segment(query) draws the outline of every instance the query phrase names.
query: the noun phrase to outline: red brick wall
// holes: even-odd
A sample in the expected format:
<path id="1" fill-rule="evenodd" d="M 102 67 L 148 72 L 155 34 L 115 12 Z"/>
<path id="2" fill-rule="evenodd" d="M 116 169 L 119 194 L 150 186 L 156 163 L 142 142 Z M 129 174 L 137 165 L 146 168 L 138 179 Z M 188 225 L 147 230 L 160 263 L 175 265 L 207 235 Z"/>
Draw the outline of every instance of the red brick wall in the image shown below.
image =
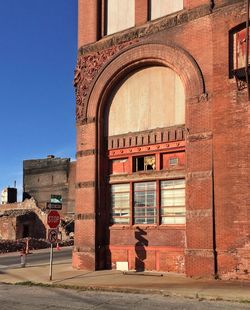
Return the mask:
<path id="1" fill-rule="evenodd" d="M 212 1 L 208 0 L 184 0 L 184 8 L 189 9 L 191 9 L 197 7 L 201 5 L 206 5 L 207 3 L 207 5 Z"/>
<path id="2" fill-rule="evenodd" d="M 133 48 L 128 48 L 124 54 L 120 47 L 119 34 L 112 37 L 113 43 L 118 42 L 102 57 L 96 58 L 102 69 L 93 79 L 95 83 L 87 85 L 88 96 L 84 96 L 83 117 L 77 122 L 77 150 L 84 155 L 77 158 L 77 212 L 80 218 L 77 227 L 75 254 L 81 267 L 88 268 L 94 265 L 92 259 L 98 264 L 98 260 L 104 262 L 100 255 L 111 243 L 113 252 L 112 263 L 117 259 L 127 259 L 133 268 L 134 249 L 130 244 L 135 242 L 132 231 L 122 235 L 118 232 L 107 231 L 107 220 L 108 206 L 99 202 L 105 200 L 106 149 L 103 137 L 105 100 L 114 85 L 138 64 L 155 64 L 155 59 L 160 59 L 162 65 L 168 65 L 181 76 L 186 92 L 186 197 L 187 219 L 186 229 L 185 258 L 181 257 L 180 245 L 174 236 L 172 246 L 178 248 L 168 257 L 154 248 L 147 248 L 147 266 L 151 269 L 176 271 L 173 266 L 178 260 L 185 263 L 185 273 L 190 276 L 213 276 L 217 272 L 221 278 L 249 278 L 250 268 L 250 239 L 249 188 L 249 112 L 246 91 L 237 91 L 235 80 L 228 77 L 228 47 L 229 29 L 245 21 L 245 8 L 242 1 L 215 1 L 215 10 L 212 14 L 209 10 L 193 10 L 198 18 L 190 13 L 184 20 L 180 18 L 175 28 L 173 19 L 164 19 L 164 24 L 154 22 L 155 27 L 136 30 L 123 36 L 123 40 L 131 40 Z M 150 243 L 159 240 L 154 246 L 160 246 L 160 239 L 164 232 L 158 232 L 155 236 L 150 230 Z M 210 3 L 210 1 L 197 1 L 186 1 L 186 6 L 190 9 L 196 6 Z M 92 48 L 100 51 L 105 49 L 109 43 L 106 39 Z M 198 64 L 205 87 L 204 91 L 195 69 Z M 174 46 L 175 52 L 164 53 L 164 46 Z M 192 66 L 186 56 L 185 52 L 193 57 Z M 87 263 L 83 262 L 86 255 L 91 259 Z M 185 53 L 179 53 L 179 47 L 183 48 Z M 228 3 L 233 5 L 221 7 L 218 6 Z M 108 65 L 106 57 L 113 60 Z M 142 45 L 137 44 L 143 36 Z M 148 42 L 157 42 L 149 47 Z M 120 50 L 121 55 L 116 54 Z"/>
<path id="3" fill-rule="evenodd" d="M 97 27 L 98 5 L 98 0 L 78 0 L 78 47 L 94 42 L 97 40 L 97 36 L 98 32 Z"/>
<path id="4" fill-rule="evenodd" d="M 148 18 L 148 0 L 136 0 L 135 3 L 135 25 L 137 26 L 147 22 Z"/>
<path id="5" fill-rule="evenodd" d="M 11 240 L 16 240 L 16 218 L 14 217 L 7 217 L 5 216 L 0 218 L 0 239 Z"/>
<path id="6" fill-rule="evenodd" d="M 212 113 L 213 117 L 214 148 L 215 188 L 215 202 L 216 210 L 215 214 L 216 228 L 216 239 L 218 255 L 218 270 L 220 275 L 224 278 L 249 278 L 250 266 L 250 242 L 249 181 L 249 103 L 247 100 L 246 90 L 241 91 L 237 91 L 234 79 L 228 79 L 228 64 L 226 60 L 228 52 L 228 38 L 226 35 L 231 28 L 245 21 L 244 9 L 243 6 L 239 6 L 235 9 L 228 12 L 228 16 L 223 12 L 214 16 L 213 30 L 214 34 L 214 38 L 213 53 L 216 60 L 214 64 L 214 97 Z M 219 30 L 215 30 L 215 25 Z"/>
<path id="7" fill-rule="evenodd" d="M 68 199 L 67 208 L 67 212 L 71 212 L 74 213 L 75 211 L 75 191 L 76 173 L 76 162 L 70 162 L 69 172 L 68 183 Z"/>

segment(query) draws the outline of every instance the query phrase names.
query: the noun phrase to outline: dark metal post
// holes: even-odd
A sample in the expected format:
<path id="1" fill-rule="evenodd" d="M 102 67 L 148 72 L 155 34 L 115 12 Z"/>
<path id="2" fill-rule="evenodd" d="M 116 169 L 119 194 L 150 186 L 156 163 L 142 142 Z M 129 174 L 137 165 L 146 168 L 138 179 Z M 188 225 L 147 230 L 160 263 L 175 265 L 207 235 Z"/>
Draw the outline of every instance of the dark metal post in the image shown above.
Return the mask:
<path id="1" fill-rule="evenodd" d="M 49 280 L 52 281 L 52 273 L 53 259 L 53 243 L 51 242 L 50 257 L 50 269 L 49 276 Z"/>

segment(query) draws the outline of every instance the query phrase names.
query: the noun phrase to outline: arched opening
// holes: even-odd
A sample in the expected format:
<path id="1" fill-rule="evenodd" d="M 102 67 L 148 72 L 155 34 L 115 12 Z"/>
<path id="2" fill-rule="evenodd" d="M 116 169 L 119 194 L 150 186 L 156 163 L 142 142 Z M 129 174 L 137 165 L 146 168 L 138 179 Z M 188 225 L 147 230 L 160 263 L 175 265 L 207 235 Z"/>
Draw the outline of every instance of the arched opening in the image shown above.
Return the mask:
<path id="1" fill-rule="evenodd" d="M 159 270 L 183 272 L 183 265 L 172 267 L 162 262 L 161 258 L 169 254 L 169 248 L 178 248 L 177 253 L 172 253 L 171 260 L 176 261 L 185 248 L 181 241 L 185 233 L 185 93 L 182 81 L 176 72 L 165 66 L 151 65 L 134 70 L 121 79 L 112 90 L 107 98 L 106 108 L 105 133 L 107 144 L 107 156 L 102 164 L 106 169 L 105 181 L 106 179 L 106 210 L 109 215 L 108 224 L 108 249 L 110 260 L 110 264 L 114 269 L 125 264 L 129 269 L 142 270 Z M 173 239 L 169 240 L 164 238 L 164 234 L 173 234 Z"/>

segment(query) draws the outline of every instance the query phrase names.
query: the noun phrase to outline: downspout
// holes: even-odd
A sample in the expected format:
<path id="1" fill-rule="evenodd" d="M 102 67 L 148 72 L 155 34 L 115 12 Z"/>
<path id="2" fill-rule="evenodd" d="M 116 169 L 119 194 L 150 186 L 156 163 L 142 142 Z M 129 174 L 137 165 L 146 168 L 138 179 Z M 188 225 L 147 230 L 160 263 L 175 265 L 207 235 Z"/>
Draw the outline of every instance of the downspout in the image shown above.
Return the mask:
<path id="1" fill-rule="evenodd" d="M 249 56 L 249 0 L 247 0 L 247 9 L 246 26 L 246 50 L 245 67 L 246 81 L 247 85 L 248 95 L 248 101 L 250 101 L 250 93 L 249 76 L 248 72 Z"/>
<path id="2" fill-rule="evenodd" d="M 214 265 L 214 278 L 217 279 L 218 279 L 218 261 L 217 250 L 216 235 L 216 231 L 215 206 L 215 194 L 214 175 L 214 151 L 213 136 L 212 139 L 212 161 L 212 181 L 211 179 L 212 185 L 211 183 L 212 189 L 212 219 L 213 243 L 213 247 Z"/>

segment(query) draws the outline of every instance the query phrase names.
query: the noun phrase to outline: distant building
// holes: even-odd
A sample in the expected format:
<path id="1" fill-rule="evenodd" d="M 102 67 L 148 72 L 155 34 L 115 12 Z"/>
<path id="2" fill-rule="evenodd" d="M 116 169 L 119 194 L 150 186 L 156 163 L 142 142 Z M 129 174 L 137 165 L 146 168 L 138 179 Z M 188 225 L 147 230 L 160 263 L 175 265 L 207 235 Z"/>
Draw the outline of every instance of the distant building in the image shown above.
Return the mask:
<path id="1" fill-rule="evenodd" d="M 75 162 L 71 162 L 69 158 L 57 158 L 50 154 L 47 158 L 43 159 L 24 160 L 23 163 L 23 192 L 24 190 L 23 199 L 33 197 L 41 209 L 45 209 L 47 204 L 51 199 L 51 195 L 62 195 L 62 210 L 60 212 L 62 217 L 72 218 L 74 214 L 75 200 Z"/>
<path id="2" fill-rule="evenodd" d="M 3 190 L 1 193 L 1 204 L 13 203 L 17 202 L 17 190 L 16 188 L 12 188 L 8 187 L 4 189 Z"/>

